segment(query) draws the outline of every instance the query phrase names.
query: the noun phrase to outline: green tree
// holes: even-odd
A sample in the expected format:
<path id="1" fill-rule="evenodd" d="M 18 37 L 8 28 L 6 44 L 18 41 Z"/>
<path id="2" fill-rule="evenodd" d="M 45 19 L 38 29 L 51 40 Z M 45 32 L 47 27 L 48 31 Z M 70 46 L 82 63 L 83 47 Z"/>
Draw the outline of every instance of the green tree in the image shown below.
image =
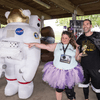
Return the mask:
<path id="1" fill-rule="evenodd" d="M 96 14 L 94 15 L 81 16 L 77 16 L 76 19 L 76 20 L 80 20 L 89 19 L 92 21 L 92 25 L 93 27 L 96 26 L 100 26 L 100 14 Z M 70 20 L 72 20 L 72 17 L 68 17 L 70 18 L 61 18 L 56 20 L 56 24 L 59 26 L 65 26 L 69 27 L 70 25 Z"/>
<path id="2" fill-rule="evenodd" d="M 58 26 L 65 26 L 69 27 L 70 23 L 70 20 L 72 20 L 72 17 L 68 17 L 70 18 L 61 18 L 56 20 L 57 27 Z"/>
<path id="3" fill-rule="evenodd" d="M 1 24 L 1 28 L 4 27 L 6 27 L 6 25 Z"/>

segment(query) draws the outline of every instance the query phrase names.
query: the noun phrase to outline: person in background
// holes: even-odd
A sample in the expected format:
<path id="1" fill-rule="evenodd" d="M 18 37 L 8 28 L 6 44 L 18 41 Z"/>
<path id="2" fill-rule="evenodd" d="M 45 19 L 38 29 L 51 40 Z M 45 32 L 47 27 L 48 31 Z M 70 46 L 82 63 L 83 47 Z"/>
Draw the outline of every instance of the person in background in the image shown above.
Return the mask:
<path id="1" fill-rule="evenodd" d="M 92 24 L 90 20 L 89 19 L 85 19 L 83 23 L 83 26 L 84 34 L 81 35 L 76 42 L 77 42 L 77 43 L 80 47 L 80 53 L 81 54 L 77 55 L 77 59 L 78 61 L 81 60 L 81 64 L 83 68 L 84 72 L 84 76 L 85 80 L 83 84 L 79 84 L 79 87 L 83 87 L 83 89 L 85 100 L 89 100 L 89 87 L 90 83 L 93 89 L 96 93 L 96 95 L 98 99 L 99 100 L 100 100 L 100 33 L 96 32 L 91 32 Z M 85 50 L 86 54 L 87 55 L 83 55 L 82 50 L 82 49 L 84 46 L 87 47 L 86 52 Z M 91 78 L 91 83 L 90 81 Z"/>
<path id="2" fill-rule="evenodd" d="M 67 30 L 72 33 L 73 33 L 71 27 L 68 27 Z"/>
<path id="3" fill-rule="evenodd" d="M 77 32 L 74 33 L 73 30 L 73 28 L 69 27 L 68 26 L 67 30 L 72 33 L 73 33 L 75 40 L 77 39 Z"/>
<path id="4" fill-rule="evenodd" d="M 76 42 L 76 38 L 77 38 L 76 32 L 74 33 L 73 34 L 73 29 L 70 27 L 68 27 L 67 30 L 72 33 L 72 37 L 73 35 L 75 45 L 78 46 Z"/>
<path id="5" fill-rule="evenodd" d="M 77 55 L 79 54 L 78 49 L 73 41 L 74 41 L 74 39 L 72 33 L 71 33 L 67 31 L 63 31 L 62 34 L 61 38 L 61 42 L 60 43 L 48 44 L 48 45 L 37 43 L 31 43 L 27 44 L 29 48 L 33 47 L 34 46 L 39 47 L 37 48 L 45 49 L 49 51 L 54 52 L 54 60 L 45 64 L 43 71 L 44 72 L 43 77 L 43 81 L 47 83 L 52 87 L 56 89 L 56 96 L 57 100 L 61 100 L 62 98 L 62 93 L 64 90 L 69 100 L 75 100 L 76 97 L 75 96 L 74 88 L 75 84 L 77 84 L 83 82 L 83 72 L 82 68 L 78 62 L 76 60 Z"/>

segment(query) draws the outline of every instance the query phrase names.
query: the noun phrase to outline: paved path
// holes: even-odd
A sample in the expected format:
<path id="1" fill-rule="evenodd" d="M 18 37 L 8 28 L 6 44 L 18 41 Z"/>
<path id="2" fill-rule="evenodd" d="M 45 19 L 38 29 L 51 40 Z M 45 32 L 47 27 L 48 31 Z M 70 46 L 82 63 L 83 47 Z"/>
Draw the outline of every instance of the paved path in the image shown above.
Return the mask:
<path id="1" fill-rule="evenodd" d="M 35 85 L 33 94 L 32 95 L 29 99 L 26 100 L 56 100 L 55 94 L 55 90 L 52 88 L 47 84 L 42 81 L 42 70 L 44 66 L 45 63 L 41 62 L 38 68 L 37 72 L 33 81 L 34 81 L 34 85 Z M 1 78 L 0 81 L 0 100 L 21 100 L 19 99 L 17 94 L 13 96 L 9 97 L 6 97 L 4 94 L 4 89 L 6 85 L 6 81 L 5 78 Z M 77 87 L 78 86 L 75 86 L 76 96 L 76 100 L 84 100 L 83 92 L 82 89 Z M 92 90 L 90 86 L 90 93 L 89 100 L 97 100 L 97 99 L 94 92 Z M 64 92 L 63 91 L 63 95 L 62 100 L 68 100 Z"/>

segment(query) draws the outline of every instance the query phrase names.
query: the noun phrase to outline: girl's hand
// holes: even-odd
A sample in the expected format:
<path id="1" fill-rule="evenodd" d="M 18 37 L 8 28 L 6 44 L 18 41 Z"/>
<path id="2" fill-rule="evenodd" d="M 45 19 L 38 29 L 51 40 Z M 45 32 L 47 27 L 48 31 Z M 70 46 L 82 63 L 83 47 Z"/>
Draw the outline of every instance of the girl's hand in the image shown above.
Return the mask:
<path id="1" fill-rule="evenodd" d="M 28 45 L 29 49 L 30 48 L 36 45 L 34 44 L 36 43 L 23 43 L 27 45 Z"/>
<path id="2" fill-rule="evenodd" d="M 79 53 L 77 57 L 76 56 L 76 61 L 81 62 L 82 53 Z"/>
<path id="3" fill-rule="evenodd" d="M 80 54 L 77 56 L 82 57 L 82 53 L 78 53 Z"/>

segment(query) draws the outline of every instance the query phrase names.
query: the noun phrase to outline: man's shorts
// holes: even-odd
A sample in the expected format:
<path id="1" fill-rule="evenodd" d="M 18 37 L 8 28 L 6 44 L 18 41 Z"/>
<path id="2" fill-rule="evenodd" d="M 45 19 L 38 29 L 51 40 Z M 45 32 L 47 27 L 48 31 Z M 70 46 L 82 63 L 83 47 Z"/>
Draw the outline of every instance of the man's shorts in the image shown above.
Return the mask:
<path id="1" fill-rule="evenodd" d="M 79 88 L 80 87 L 86 88 L 91 84 L 92 89 L 97 93 L 100 93 L 100 68 L 99 70 L 97 69 L 84 69 L 84 75 L 85 81 L 81 84 L 79 84 Z"/>

